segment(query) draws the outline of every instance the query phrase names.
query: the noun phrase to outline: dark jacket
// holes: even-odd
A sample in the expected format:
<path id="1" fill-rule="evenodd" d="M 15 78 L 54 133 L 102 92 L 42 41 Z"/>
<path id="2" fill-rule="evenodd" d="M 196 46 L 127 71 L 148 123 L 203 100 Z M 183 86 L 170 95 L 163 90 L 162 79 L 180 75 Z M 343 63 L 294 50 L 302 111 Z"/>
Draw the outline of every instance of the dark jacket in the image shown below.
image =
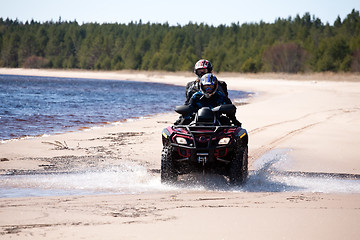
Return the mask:
<path id="1" fill-rule="evenodd" d="M 189 103 L 190 106 L 196 109 L 199 109 L 203 107 L 210 107 L 210 109 L 211 109 L 218 106 L 226 104 L 232 104 L 231 100 L 223 93 L 218 89 L 211 97 L 207 98 L 205 96 L 201 91 L 199 91 L 194 94 L 193 95 L 190 100 Z"/>
<path id="2" fill-rule="evenodd" d="M 200 91 L 199 91 L 192 95 L 188 105 L 197 110 L 203 107 L 208 107 L 211 109 L 221 105 L 230 104 L 232 104 L 231 100 L 221 91 L 218 89 L 215 93 L 208 98 L 206 98 L 204 94 Z M 241 123 L 236 119 L 235 112 L 234 114 L 228 115 L 227 115 L 233 124 L 237 126 L 241 126 Z M 189 119 L 190 115 L 184 118 Z"/>
<path id="3" fill-rule="evenodd" d="M 200 91 L 200 82 L 197 80 L 189 82 L 188 82 L 186 86 L 186 93 L 185 91 L 186 96 L 185 105 L 188 105 L 190 100 L 194 93 Z M 226 82 L 222 81 L 218 81 L 218 90 L 220 90 L 227 98 L 228 96 L 227 86 Z"/>

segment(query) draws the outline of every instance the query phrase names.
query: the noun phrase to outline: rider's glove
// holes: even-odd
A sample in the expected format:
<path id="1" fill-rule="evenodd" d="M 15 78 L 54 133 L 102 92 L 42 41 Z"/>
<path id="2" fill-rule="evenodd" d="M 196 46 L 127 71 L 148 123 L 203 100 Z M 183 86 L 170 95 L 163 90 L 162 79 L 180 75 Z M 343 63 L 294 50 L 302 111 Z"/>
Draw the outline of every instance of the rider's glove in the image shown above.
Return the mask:
<path id="1" fill-rule="evenodd" d="M 236 120 L 232 120 L 232 122 L 235 126 L 240 127 L 242 126 L 242 123 L 235 119 Z"/>

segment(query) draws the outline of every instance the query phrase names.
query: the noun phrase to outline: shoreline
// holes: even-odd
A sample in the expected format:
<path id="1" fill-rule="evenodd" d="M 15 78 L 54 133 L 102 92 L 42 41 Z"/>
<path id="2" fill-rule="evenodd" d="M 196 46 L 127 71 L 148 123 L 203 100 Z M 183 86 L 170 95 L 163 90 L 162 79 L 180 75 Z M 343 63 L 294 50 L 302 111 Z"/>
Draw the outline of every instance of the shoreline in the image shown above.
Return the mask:
<path id="1" fill-rule="evenodd" d="M 195 78 L 193 72 L 176 72 L 154 71 L 123 70 L 113 71 L 84 70 L 82 69 L 37 69 L 15 68 L 0 68 L 0 74 L 11 75 L 22 75 L 46 77 L 82 78 L 116 80 L 125 80 L 135 81 L 168 83 L 170 84 L 182 86 L 184 77 L 192 80 Z M 350 82 L 360 82 L 360 73 L 335 73 L 331 72 L 309 73 L 290 74 L 286 73 L 247 73 L 225 72 L 215 73 L 214 74 L 220 78 L 227 78 L 225 79 L 234 78 L 253 79 L 262 80 L 311 81 Z"/>
<path id="2" fill-rule="evenodd" d="M 270 77 L 218 74 L 219 79 L 226 81 L 230 90 L 242 90 L 258 93 L 247 104 L 238 106 L 237 117 L 249 134 L 249 170 L 258 171 L 258 176 L 252 177 L 245 187 L 248 191 L 215 190 L 211 188 L 192 191 L 180 188 L 161 192 L 115 195 L 107 195 L 0 198 L 0 235 L 5 239 L 26 239 L 30 237 L 38 239 L 105 239 L 168 239 L 169 234 L 175 239 L 205 238 L 210 239 L 235 239 L 241 236 L 248 239 L 357 239 L 360 233 L 360 194 L 351 190 L 340 193 L 336 189 L 349 187 L 347 182 L 334 185 L 335 192 L 329 193 L 300 189 L 310 184 L 307 175 L 319 176 L 311 181 L 316 191 L 328 188 L 327 184 L 335 179 L 330 174 L 360 175 L 359 153 L 360 139 L 360 75 L 352 75 L 347 78 L 341 75 L 318 80 L 319 76 L 300 76 L 298 81 L 295 76 L 274 75 Z M 8 159 L 0 162 L 0 174 L 22 171 L 31 171 L 39 173 L 88 170 L 93 171 L 116 166 L 136 164 L 144 167 L 157 182 L 160 178 L 161 130 L 177 118 L 177 114 L 171 112 L 113 126 L 96 128 L 88 131 L 78 131 L 41 138 L 26 139 L 0 144 L 0 159 Z M 75 71 L 54 71 L 50 73 L 62 77 L 72 75 L 94 78 L 122 78 L 167 83 L 183 86 L 193 79 L 193 74 L 141 73 Z M 5 72 L 50 74 L 48 70 L 0 69 L 0 74 Z M 292 176 L 284 178 L 280 173 L 292 172 L 305 173 L 300 182 Z M 274 184 L 275 189 L 265 188 L 274 175 L 282 181 Z M 76 179 L 66 179 L 73 184 L 79 184 Z M 285 192 L 273 191 L 285 187 Z M 139 179 L 140 183 L 146 183 L 147 179 Z M 101 178 L 93 180 L 101 183 Z M 174 236 L 174 232 L 182 233 Z"/>
<path id="3" fill-rule="evenodd" d="M 147 114 L 143 116 L 133 117 L 104 122 L 95 123 L 87 125 L 76 125 L 63 129 L 59 129 L 52 131 L 50 128 L 48 132 L 41 132 L 37 134 L 25 135 L 4 139 L 0 139 L 0 144 L 5 143 L 11 141 L 41 137 L 55 135 L 63 134 L 73 132 L 87 130 L 91 130 L 92 128 L 105 127 L 119 124 L 120 123 L 126 123 L 127 121 L 138 120 L 143 118 L 147 118 L 155 116 L 159 114 L 171 112 L 173 111 L 162 111 L 160 112 Z M 0 74 L 20 76 L 56 77 L 59 77 L 59 71 L 55 70 L 24 69 L 8 69 L 0 68 Z M 131 80 L 127 77 L 120 74 L 118 77 L 115 77 L 114 73 L 108 73 L 113 77 L 102 78 L 97 75 L 104 73 L 102 71 L 98 72 L 93 72 L 87 73 L 83 71 L 78 71 L 75 73 L 80 73 L 80 75 L 72 78 L 73 79 L 88 79 L 92 76 L 88 76 L 94 73 L 95 79 L 104 80 L 134 81 L 149 82 L 142 79 L 144 75 L 155 76 L 158 74 L 164 75 L 164 73 L 158 72 L 140 73 L 140 79 L 136 80 L 133 76 Z M 234 104 L 238 105 L 243 103 L 247 101 L 247 98 L 240 98 L 232 99 Z M 127 74 L 131 73 L 131 71 L 123 71 Z M 167 82 L 158 82 L 165 85 Z M 69 75 L 67 70 L 64 75 Z M 181 73 L 181 75 L 186 75 L 185 73 Z M 66 76 L 65 78 L 70 78 L 70 76 Z"/>
<path id="4" fill-rule="evenodd" d="M 165 114 L 169 112 L 162 112 L 164 113 L 159 113 L 149 114 L 144 116 L 131 118 L 110 122 L 94 124 L 90 126 L 74 126 L 74 129 L 69 130 L 65 130 L 61 132 L 49 133 L 44 133 L 36 135 L 26 135 L 9 139 L 0 139 L 0 144 L 14 141 L 18 141 L 30 139 L 43 138 L 59 135 L 77 132 L 88 131 L 92 131 L 93 129 L 110 127 L 115 126 L 121 124 L 125 124 L 128 122 L 136 121 L 140 121 L 147 118 L 155 117 L 158 115 Z"/>
<path id="5" fill-rule="evenodd" d="M 85 80 L 86 82 L 78 80 L 82 78 L 48 78 L 44 80 L 40 77 L 25 75 L 2 75 L 2 86 L 4 93 L 2 97 L 4 104 L 1 108 L 2 115 L 0 119 L 3 124 L 0 128 L 0 142 L 4 143 L 10 140 L 34 137 L 40 137 L 44 135 L 54 135 L 91 128 L 118 124 L 133 119 L 139 119 L 161 113 L 170 112 L 178 100 L 169 101 L 166 105 L 167 95 L 155 96 L 151 94 L 158 94 L 157 89 L 161 92 L 175 90 L 175 99 L 180 99 L 183 95 L 182 87 L 174 87 L 167 84 L 150 83 L 130 82 L 125 81 L 117 82 L 109 80 Z M 139 86 L 149 88 L 149 90 L 141 96 L 135 96 L 139 93 L 131 89 Z M 61 88 L 62 92 L 56 93 L 47 87 L 47 83 L 54 88 Z M 133 108 L 134 104 L 142 104 L 141 110 L 125 110 Z M 131 99 L 130 103 L 125 105 L 123 102 L 131 98 L 126 96 L 130 94 L 137 99 Z M 37 81 L 45 81 L 46 85 L 37 86 Z M 85 87 L 86 95 L 84 98 L 80 87 Z M 39 102 L 36 106 L 27 102 L 31 101 Z M 36 95 L 32 95 L 29 99 L 26 94 L 30 94 L 36 91 Z M 105 90 L 91 90 L 95 86 Z M 52 84 L 53 80 L 62 85 L 56 85 Z M 75 89 L 67 86 L 76 86 Z M 127 90 L 121 89 L 124 87 L 129 89 Z M 43 87 L 44 90 L 37 91 Z M 156 108 L 152 107 L 155 103 Z M 35 88 L 31 86 L 36 84 Z M 110 98 L 106 96 L 114 96 Z M 22 80 L 17 81 L 18 78 Z"/>

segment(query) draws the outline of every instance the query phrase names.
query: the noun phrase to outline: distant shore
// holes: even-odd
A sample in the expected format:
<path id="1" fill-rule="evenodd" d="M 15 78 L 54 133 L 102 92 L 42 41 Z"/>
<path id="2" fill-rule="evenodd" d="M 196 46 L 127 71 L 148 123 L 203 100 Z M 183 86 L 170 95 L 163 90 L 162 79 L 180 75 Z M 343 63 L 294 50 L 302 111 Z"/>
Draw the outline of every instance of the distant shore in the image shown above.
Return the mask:
<path id="1" fill-rule="evenodd" d="M 175 239 L 205 238 L 210 239 L 235 239 L 241 237 L 248 239 L 357 239 L 360 233 L 360 193 L 290 192 L 251 191 L 211 190 L 190 191 L 179 189 L 172 191 L 157 193 L 87 196 L 0 198 L 0 235 L 5 239 L 25 239 L 29 238 L 64 239 L 84 238 L 91 239 L 168 239 L 170 235 Z M 249 133 L 249 169 L 254 170 L 259 159 L 269 153 L 287 149 L 287 156 L 277 156 L 280 160 L 273 165 L 278 171 L 309 174 L 333 174 L 358 175 L 360 171 L 359 151 L 360 141 L 360 78 L 358 74 L 303 74 L 299 75 L 277 74 L 259 74 L 215 73 L 219 79 L 226 81 L 229 89 L 256 92 L 246 103 L 237 107 L 237 117 Z M 160 178 L 161 130 L 177 118 L 176 113 L 170 112 L 123 123 L 115 126 L 109 126 L 39 138 L 23 139 L 0 144 L 0 175 L 7 175 L 21 173 L 50 173 L 96 169 L 106 166 L 113 166 L 125 161 L 141 164 L 156 178 Z M 145 81 L 172 84 L 182 86 L 194 79 L 194 73 L 139 72 L 133 71 L 102 72 L 98 71 L 24 69 L 2 69 L 0 74 L 90 78 Z"/>
<path id="2" fill-rule="evenodd" d="M 117 80 L 149 81 L 166 83 L 178 85 L 182 85 L 182 78 L 186 77 L 191 80 L 196 76 L 191 72 L 176 72 L 154 71 L 142 71 L 130 70 L 108 71 L 88 70 L 76 69 L 69 70 L 55 69 L 38 69 L 16 68 L 0 68 L 0 74 L 22 75 L 37 76 L 80 78 L 110 79 Z M 306 81 L 337 81 L 356 82 L 360 82 L 360 73 L 335 73 L 331 72 L 311 73 L 290 74 L 286 73 L 248 73 L 224 72 L 218 73 L 214 72 L 214 74 L 220 78 L 231 78 L 233 77 L 249 79 L 297 80 Z M 166 80 L 172 80 L 169 82 Z"/>

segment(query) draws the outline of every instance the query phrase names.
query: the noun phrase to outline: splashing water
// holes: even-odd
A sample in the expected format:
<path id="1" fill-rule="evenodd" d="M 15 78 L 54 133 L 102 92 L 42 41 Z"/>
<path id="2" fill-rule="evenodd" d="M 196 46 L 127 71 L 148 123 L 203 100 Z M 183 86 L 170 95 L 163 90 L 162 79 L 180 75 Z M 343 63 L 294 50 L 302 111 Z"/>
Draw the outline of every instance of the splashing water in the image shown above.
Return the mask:
<path id="1" fill-rule="evenodd" d="M 290 151 L 286 149 L 276 149 L 265 154 L 255 162 L 253 166 L 255 170 L 251 172 L 247 182 L 243 187 L 239 188 L 244 191 L 257 192 L 311 192 L 334 193 L 360 193 L 360 175 L 344 174 L 333 174 L 306 172 L 287 172 L 279 170 L 275 167 L 279 164 L 286 162 L 288 159 L 287 153 Z"/>
<path id="2" fill-rule="evenodd" d="M 332 174 L 297 172 L 288 172 L 280 171 L 276 166 L 288 160 L 287 154 L 289 150 L 278 149 L 269 152 L 257 160 L 252 166 L 256 169 L 249 172 L 249 177 L 246 183 L 239 187 L 230 187 L 227 182 L 226 178 L 218 175 L 209 174 L 205 175 L 197 174 L 181 177 L 178 184 L 171 186 L 161 184 L 160 177 L 158 174 L 150 173 L 147 168 L 136 163 L 130 162 L 125 162 L 121 165 L 108 169 L 100 171 L 82 172 L 62 174 L 49 174 L 6 176 L 0 176 L 0 198 L 32 196 L 86 195 L 101 194 L 130 194 L 155 193 L 173 191 L 219 191 L 242 192 L 311 192 L 334 193 L 360 193 L 360 175 Z"/>
<path id="3" fill-rule="evenodd" d="M 9 176 L 1 176 L 0 191 L 0 197 L 42 196 L 67 195 L 109 194 L 134 194 L 150 192 L 158 192 L 172 190 L 171 186 L 162 185 L 159 178 L 148 172 L 145 167 L 134 163 L 125 163 L 120 166 L 100 171 L 82 172 L 78 173 L 56 174 L 27 175 Z"/>

